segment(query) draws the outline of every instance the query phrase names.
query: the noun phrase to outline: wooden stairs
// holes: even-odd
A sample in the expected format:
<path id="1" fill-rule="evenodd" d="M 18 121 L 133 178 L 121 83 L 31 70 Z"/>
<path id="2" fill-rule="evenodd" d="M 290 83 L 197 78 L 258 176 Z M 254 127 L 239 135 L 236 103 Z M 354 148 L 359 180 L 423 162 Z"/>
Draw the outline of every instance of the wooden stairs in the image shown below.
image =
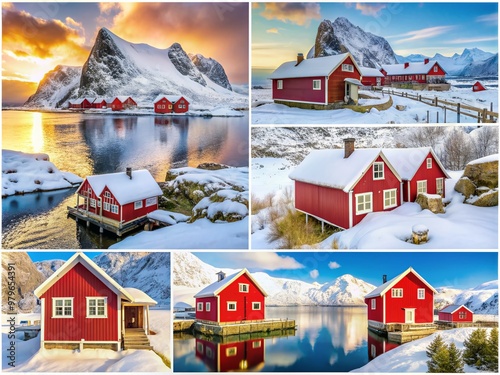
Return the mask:
<path id="1" fill-rule="evenodd" d="M 123 350 L 133 349 L 152 350 L 153 348 L 151 345 L 147 336 L 142 328 L 127 328 L 124 335 L 123 342 Z"/>

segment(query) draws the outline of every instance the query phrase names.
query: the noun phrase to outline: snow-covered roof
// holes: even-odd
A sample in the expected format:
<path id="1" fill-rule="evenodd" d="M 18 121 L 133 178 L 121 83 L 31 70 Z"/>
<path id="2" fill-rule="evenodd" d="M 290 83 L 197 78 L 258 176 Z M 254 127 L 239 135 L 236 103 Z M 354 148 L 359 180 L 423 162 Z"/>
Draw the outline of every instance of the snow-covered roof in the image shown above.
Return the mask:
<path id="1" fill-rule="evenodd" d="M 344 149 L 338 149 L 316 150 L 311 152 L 289 175 L 290 179 L 322 186 L 330 187 L 343 190 L 345 192 L 350 191 L 380 155 L 399 180 L 401 180 L 400 176 L 383 154 L 381 149 L 369 149 L 356 149 L 348 158 L 344 158 Z"/>
<path id="2" fill-rule="evenodd" d="M 247 275 L 264 295 L 267 296 L 267 294 L 251 275 L 246 268 L 238 272 L 231 275 L 227 276 L 223 279 L 221 281 L 217 281 L 209 285 L 196 294 L 193 298 L 207 297 L 216 296 L 222 292 L 225 288 L 242 275 L 246 273 Z"/>
<path id="3" fill-rule="evenodd" d="M 397 171 L 403 180 L 411 180 L 417 172 L 419 167 L 423 164 L 428 154 L 431 153 L 439 166 L 448 179 L 450 177 L 431 147 L 422 147 L 420 148 L 402 148 L 382 149 L 383 154 L 385 155 L 391 164 Z"/>
<path id="4" fill-rule="evenodd" d="M 414 62 L 408 63 L 408 65 L 405 69 L 405 64 L 391 64 L 393 65 L 385 64 L 381 65 L 387 74 L 391 76 L 394 75 L 422 74 L 428 74 L 432 67 L 436 64 L 440 66 L 442 70 L 446 72 L 440 64 L 435 60 L 431 60 L 426 63 L 424 62 Z"/>
<path id="5" fill-rule="evenodd" d="M 369 298 L 381 296 L 383 295 L 408 274 L 411 272 L 418 278 L 435 294 L 438 292 L 410 266 L 409 268 L 399 275 L 392 279 L 381 285 L 365 296 L 365 298 Z"/>
<path id="6" fill-rule="evenodd" d="M 469 311 L 469 312 L 473 313 L 472 311 L 465 306 L 463 305 L 449 305 L 447 306 L 439 311 L 439 312 L 446 313 L 451 313 L 451 314 L 455 312 L 459 309 L 463 307 Z"/>
<path id="7" fill-rule="evenodd" d="M 297 66 L 297 61 L 292 61 L 286 62 L 281 65 L 270 75 L 270 79 L 292 78 L 309 77 L 325 77 L 330 75 L 346 58 L 351 57 L 352 62 L 359 71 L 359 68 L 354 59 L 350 53 L 344 53 L 344 54 L 322 57 L 318 57 L 304 60 L 299 64 Z"/>
<path id="8" fill-rule="evenodd" d="M 75 104 L 82 104 L 83 102 L 83 101 L 87 100 L 91 103 L 94 102 L 89 100 L 91 99 L 87 98 L 76 98 L 78 99 L 69 100 L 70 103 Z"/>
<path id="9" fill-rule="evenodd" d="M 466 164 L 470 165 L 479 164 L 490 162 L 498 161 L 499 159 L 499 154 L 493 154 L 477 159 L 476 159 Z"/>
<path id="10" fill-rule="evenodd" d="M 129 98 L 133 100 L 131 96 L 115 96 L 112 100 L 112 101 L 117 98 L 121 103 L 123 103 Z"/>
<path id="11" fill-rule="evenodd" d="M 157 302 L 144 292 L 136 288 L 129 287 L 125 287 L 124 289 L 132 298 L 133 299 L 129 302 L 146 305 L 155 305 L 158 303 Z"/>
<path id="12" fill-rule="evenodd" d="M 360 70 L 363 77 L 384 77 L 383 73 L 379 70 L 374 68 L 362 67 L 360 67 Z"/>
<path id="13" fill-rule="evenodd" d="M 170 95 L 160 94 L 154 99 L 153 103 L 156 103 L 163 98 L 165 98 L 171 102 L 172 103 L 174 103 L 183 98 L 189 103 L 191 102 L 186 96 L 176 95 Z"/>
<path id="14" fill-rule="evenodd" d="M 156 196 L 159 196 L 163 194 L 161 189 L 148 170 L 132 170 L 132 178 L 130 179 L 126 172 L 89 176 L 86 178 L 96 195 L 100 195 L 105 187 L 107 186 L 117 200 L 121 205 Z M 80 187 L 77 192 L 78 194 Z"/>
<path id="15" fill-rule="evenodd" d="M 349 78 L 345 78 L 344 81 L 358 86 L 362 86 L 362 83 L 357 79 Z"/>
<path id="16" fill-rule="evenodd" d="M 95 103 L 102 103 L 103 101 L 107 103 L 108 101 L 108 99 L 101 97 L 97 98 L 96 98 L 94 102 Z"/>

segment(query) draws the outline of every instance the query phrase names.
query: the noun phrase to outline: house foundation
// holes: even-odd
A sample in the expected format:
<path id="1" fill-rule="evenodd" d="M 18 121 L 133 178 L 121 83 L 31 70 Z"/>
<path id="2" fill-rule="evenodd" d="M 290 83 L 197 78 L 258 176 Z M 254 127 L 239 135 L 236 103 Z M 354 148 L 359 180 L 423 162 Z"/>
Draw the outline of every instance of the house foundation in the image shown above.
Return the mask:
<path id="1" fill-rule="evenodd" d="M 296 330 L 295 320 L 264 320 L 262 321 L 248 321 L 236 323 L 220 324 L 209 322 L 196 321 L 193 326 L 194 331 L 198 332 L 205 335 L 214 336 L 223 336 L 249 334 L 259 332 L 284 331 L 289 330 Z"/>

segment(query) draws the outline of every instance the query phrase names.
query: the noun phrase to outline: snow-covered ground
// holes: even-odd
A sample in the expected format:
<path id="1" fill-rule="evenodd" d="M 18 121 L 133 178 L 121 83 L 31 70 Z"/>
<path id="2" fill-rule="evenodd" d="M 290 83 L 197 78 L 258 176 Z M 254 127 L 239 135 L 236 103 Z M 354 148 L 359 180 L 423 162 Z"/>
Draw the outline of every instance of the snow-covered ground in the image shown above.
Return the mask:
<path id="1" fill-rule="evenodd" d="M 35 191 L 46 191 L 59 189 L 70 188 L 83 182 L 83 179 L 72 173 L 59 171 L 55 165 L 51 162 L 47 154 L 40 153 L 32 154 L 9 150 L 2 150 L 2 196 L 34 192 Z"/>
<path id="2" fill-rule="evenodd" d="M 152 372 L 167 372 L 171 371 L 154 351 L 144 350 L 128 350 L 119 352 L 103 349 L 84 349 L 81 353 L 77 350 L 51 349 L 40 349 L 40 336 L 27 341 L 22 340 L 24 334 L 17 332 L 15 342 L 15 367 L 8 366 L 10 361 L 7 357 L 10 353 L 6 350 L 2 350 L 2 371 L 31 372 Z M 151 327 L 158 335 L 149 336 L 156 351 L 164 354 L 167 358 L 171 359 L 170 344 L 170 310 L 151 310 Z M 11 341 L 8 337 L 9 326 L 2 325 L 2 349 L 8 349 Z"/>
<path id="3" fill-rule="evenodd" d="M 463 343 L 467 338 L 476 328 L 461 328 L 444 331 L 439 331 L 425 338 L 410 342 L 402 345 L 382 355 L 377 357 L 364 366 L 350 372 L 373 373 L 384 373 L 388 372 L 395 373 L 404 373 L 408 372 L 427 373 L 427 360 L 429 359 L 426 355 L 426 348 L 434 339 L 438 334 L 442 337 L 445 343 L 449 344 L 453 342 L 460 351 L 464 348 Z M 474 367 L 464 365 L 464 372 L 480 372 Z M 487 331 L 492 330 L 487 328 Z"/>
<path id="4" fill-rule="evenodd" d="M 429 111 L 430 123 L 444 122 L 444 110 L 410 99 L 392 95 L 393 106 L 386 110 L 380 111 L 374 108 L 367 113 L 360 113 L 349 109 L 333 110 L 311 110 L 289 107 L 285 105 L 273 103 L 271 97 L 271 89 L 252 90 L 252 124 L 259 124 L 376 124 L 390 124 L 427 123 L 427 111 Z M 458 102 L 480 108 L 490 109 L 490 103 L 493 103 L 493 111 L 498 111 L 498 88 L 493 88 L 479 92 L 474 92 L 469 88 L 461 88 L 453 87 L 448 92 L 436 92 L 394 89 L 394 91 L 405 92 L 414 95 L 420 95 L 431 98 L 435 97 L 452 102 Z M 360 104 L 367 105 L 387 101 L 387 93 L 382 100 L 371 100 L 362 99 Z M 447 110 L 447 123 L 457 123 L 457 114 Z M 460 123 L 474 123 L 478 120 L 461 114 Z M 396 104 L 406 107 L 401 111 L 396 109 Z M 369 93 L 369 95 L 374 96 L 381 94 Z M 439 113 L 439 121 L 437 118 Z"/>

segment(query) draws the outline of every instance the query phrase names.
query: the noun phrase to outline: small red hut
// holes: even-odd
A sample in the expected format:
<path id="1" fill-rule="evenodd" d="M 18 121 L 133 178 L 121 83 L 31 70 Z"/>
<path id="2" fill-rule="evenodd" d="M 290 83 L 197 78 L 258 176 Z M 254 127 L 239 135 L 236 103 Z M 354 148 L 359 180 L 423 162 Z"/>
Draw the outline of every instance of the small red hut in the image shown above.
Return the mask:
<path id="1" fill-rule="evenodd" d="M 472 87 L 473 92 L 477 92 L 486 90 L 486 88 L 481 82 L 477 81 L 476 82 Z"/>
<path id="2" fill-rule="evenodd" d="M 67 103 L 69 103 L 69 108 L 74 109 L 88 109 L 92 108 L 93 103 L 95 99 L 96 98 L 79 98 L 77 99 L 71 100 Z"/>
<path id="3" fill-rule="evenodd" d="M 133 109 L 137 108 L 137 103 L 129 96 L 117 96 L 112 100 L 110 105 L 112 110 L 115 111 L 119 111 L 129 109 Z"/>
<path id="4" fill-rule="evenodd" d="M 218 280 L 212 284 L 206 287 L 195 295 L 196 303 L 196 321 L 215 323 L 218 324 L 225 323 L 247 321 L 257 321 L 265 319 L 265 298 L 267 294 L 251 275 L 248 270 L 244 269 L 239 272 L 226 277 L 222 271 L 218 273 Z"/>
<path id="5" fill-rule="evenodd" d="M 474 318 L 474 313 L 469 309 L 463 305 L 449 305 L 444 308 L 438 312 L 439 321 L 453 322 L 455 323 L 459 322 L 463 322 L 472 323 Z"/>
<path id="6" fill-rule="evenodd" d="M 389 85 L 392 83 L 443 83 L 445 78 L 446 72 L 438 62 L 427 58 L 422 62 L 406 62 L 402 64 L 394 64 L 390 65 L 386 64 L 382 65 L 381 71 L 385 77 L 385 84 Z"/>
<path id="7" fill-rule="evenodd" d="M 360 67 L 361 73 L 362 74 L 361 83 L 365 86 L 380 86 L 384 85 L 385 77 L 384 75 L 379 69 L 363 67 Z"/>
<path id="8" fill-rule="evenodd" d="M 155 113 L 186 113 L 189 109 L 189 102 L 186 98 L 182 96 L 170 95 L 166 95 L 160 94 L 155 98 L 154 102 L 154 107 Z"/>
<path id="9" fill-rule="evenodd" d="M 105 108 L 107 107 L 107 103 L 105 98 L 96 98 L 92 104 L 92 108 L 101 109 Z"/>

